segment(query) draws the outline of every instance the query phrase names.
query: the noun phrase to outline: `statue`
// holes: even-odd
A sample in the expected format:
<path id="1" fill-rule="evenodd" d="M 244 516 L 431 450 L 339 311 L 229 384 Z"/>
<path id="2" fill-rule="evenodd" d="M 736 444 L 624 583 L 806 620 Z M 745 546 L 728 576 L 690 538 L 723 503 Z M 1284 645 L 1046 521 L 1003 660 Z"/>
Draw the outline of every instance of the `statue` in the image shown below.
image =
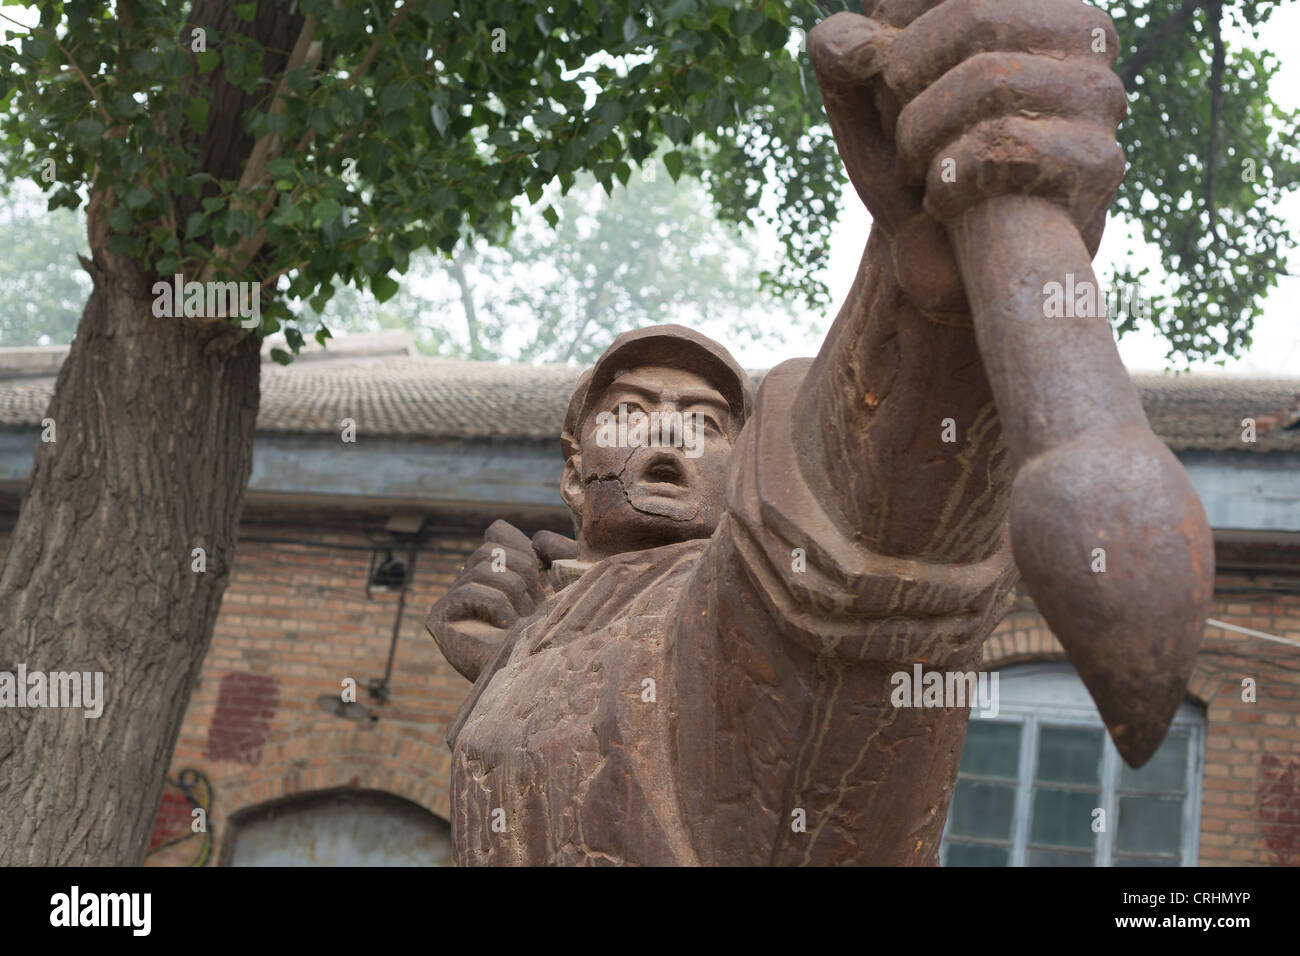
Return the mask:
<path id="1" fill-rule="evenodd" d="M 532 539 L 499 521 L 427 622 L 444 655 L 474 686 L 451 726 L 453 847 L 458 864 L 935 864 L 964 739 L 970 706 L 900 707 L 891 678 L 900 672 L 979 672 L 982 642 L 1003 616 L 1020 575 L 1086 684 L 1124 758 L 1137 767 L 1157 749 L 1190 677 L 1212 589 L 1213 550 L 1203 510 L 1176 458 L 1151 434 L 1102 316 L 1051 315 L 1043 304 L 1047 282 L 1096 283 L 1090 263 L 1125 162 L 1113 135 L 1127 105 L 1111 66 L 1118 44 L 1108 16 L 1075 0 L 1012 4 L 919 0 L 867 0 L 868 17 L 839 12 L 809 34 L 809 50 L 848 175 L 875 219 L 854 287 L 816 358 L 790 360 L 769 371 L 758 393 L 725 349 L 694 331 L 671 324 L 622 334 L 578 384 L 564 421 L 562 496 L 575 515 L 576 541 L 544 531 Z"/>

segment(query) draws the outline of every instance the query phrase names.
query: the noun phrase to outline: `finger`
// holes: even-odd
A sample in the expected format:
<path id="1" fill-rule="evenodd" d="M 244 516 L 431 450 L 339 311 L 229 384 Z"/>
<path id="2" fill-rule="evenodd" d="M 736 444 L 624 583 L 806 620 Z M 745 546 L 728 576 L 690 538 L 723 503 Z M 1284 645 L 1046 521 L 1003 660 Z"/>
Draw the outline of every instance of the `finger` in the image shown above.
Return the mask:
<path id="1" fill-rule="evenodd" d="M 491 542 L 486 542 L 475 551 L 453 587 L 463 582 L 478 580 L 477 569 L 485 566 L 492 574 L 500 574 L 507 570 L 522 579 L 527 593 L 536 605 L 541 603 L 549 594 L 549 581 L 541 565 L 539 556 L 530 548 L 526 552 Z"/>
<path id="2" fill-rule="evenodd" d="M 520 617 L 507 595 L 501 591 L 480 583 L 468 582 L 457 586 L 446 594 L 441 602 L 443 619 L 450 623 L 467 620 L 480 620 L 501 628 L 510 628 Z"/>
<path id="3" fill-rule="evenodd" d="M 889 43 L 889 33 L 867 18 L 840 12 L 815 27 L 808 35 L 808 51 L 839 152 L 853 185 L 874 219 L 889 231 L 921 210 L 921 192 L 907 189 L 900 180 L 895 161 L 895 149 L 888 136 L 875 93 L 883 84 L 869 80 L 878 68 L 881 48 Z"/>
<path id="4" fill-rule="evenodd" d="M 883 71 L 893 38 L 898 32 L 895 28 L 884 25 L 862 16 L 840 11 L 819 24 L 808 33 L 808 52 L 824 92 L 828 85 L 835 88 L 857 88 Z"/>
<path id="5" fill-rule="evenodd" d="M 500 590 L 507 594 L 517 612 L 522 616 L 527 616 L 535 610 L 536 602 L 529 590 L 529 586 L 524 577 L 509 568 L 489 563 L 478 563 L 462 575 L 461 584 L 477 583 Z"/>
<path id="6" fill-rule="evenodd" d="M 509 569 L 528 578 L 541 573 L 539 559 L 530 546 L 527 551 L 490 541 L 479 546 L 470 556 L 462 570 L 462 576 L 468 574 L 471 569 L 480 564 L 488 564 Z"/>
<path id="7" fill-rule="evenodd" d="M 480 673 L 498 651 L 508 632 L 481 621 L 468 620 L 452 623 L 445 620 L 436 604 L 426 621 L 426 628 L 452 667 L 469 680 L 476 681 Z"/>
<path id="8" fill-rule="evenodd" d="M 531 543 L 526 535 L 504 520 L 498 519 L 491 524 L 484 535 L 484 540 L 507 546 L 516 550 L 527 552 L 531 550 Z"/>
<path id="9" fill-rule="evenodd" d="M 1076 117 L 1117 127 L 1127 111 L 1127 100 L 1122 82 L 1106 65 L 1016 53 L 984 53 L 962 62 L 928 87 L 902 110 L 897 127 L 899 156 L 907 182 L 917 184 L 923 182 L 934 155 L 976 123 L 1000 115 Z"/>
<path id="10" fill-rule="evenodd" d="M 1124 172 L 1126 160 L 1111 128 L 1055 117 L 1036 119 L 1007 115 L 976 125 L 932 160 L 926 183 L 926 212 L 946 223 L 964 210 L 991 196 L 1009 193 L 1042 196 L 1064 204 L 1080 230 L 1095 228 L 1095 217 L 1109 204 Z M 946 175 L 944 160 L 952 158 L 955 177 Z"/>
<path id="11" fill-rule="evenodd" d="M 947 0 L 881 0 L 873 3 L 873 0 L 864 0 L 863 10 L 866 15 L 880 23 L 895 27 L 904 27 L 929 10 L 941 4 Z"/>
<path id="12" fill-rule="evenodd" d="M 1107 14 L 1077 0 L 949 0 L 921 15 L 894 38 L 883 78 L 905 104 L 961 62 L 981 52 L 1034 52 L 1059 58 L 1070 57 L 1086 58 L 1110 67 L 1118 51 L 1118 38 Z"/>
<path id="13" fill-rule="evenodd" d="M 578 546 L 575 540 L 566 536 L 547 530 L 542 530 L 533 536 L 532 541 L 533 548 L 542 559 L 543 563 L 547 567 L 556 560 L 570 560 L 578 557 Z"/>

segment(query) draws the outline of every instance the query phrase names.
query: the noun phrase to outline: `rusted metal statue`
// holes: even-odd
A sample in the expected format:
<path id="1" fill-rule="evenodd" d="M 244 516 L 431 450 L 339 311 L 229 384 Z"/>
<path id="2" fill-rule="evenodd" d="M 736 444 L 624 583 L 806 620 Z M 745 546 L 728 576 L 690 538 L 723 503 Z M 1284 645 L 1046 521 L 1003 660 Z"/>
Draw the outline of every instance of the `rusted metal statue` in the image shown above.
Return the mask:
<path id="1" fill-rule="evenodd" d="M 1190 677 L 1211 592 L 1214 555 L 1203 509 L 1174 456 L 1152 436 L 1103 317 L 1049 318 L 1043 296 L 1049 282 L 1096 283 L 1090 263 L 1125 162 L 1113 135 L 1126 99 L 1110 68 L 1118 45 L 1110 19 L 1078 0 L 882 0 L 862 16 L 839 13 L 810 33 L 809 48 L 842 159 L 875 221 L 853 289 L 816 359 L 791 360 L 768 372 L 756 399 L 745 374 L 718 344 L 677 325 L 623 334 L 579 384 L 564 424 L 562 494 L 580 523 L 576 542 L 495 523 L 464 574 L 431 613 L 428 626 L 449 661 L 475 685 L 451 727 L 453 840 L 459 864 L 934 864 L 967 729 L 968 707 L 893 707 L 891 675 L 920 663 L 929 671 L 978 671 L 983 641 L 1005 612 L 1018 572 L 1088 687 L 1126 761 L 1140 766 L 1157 748 Z M 611 423 L 654 415 L 673 424 L 658 444 Z"/>

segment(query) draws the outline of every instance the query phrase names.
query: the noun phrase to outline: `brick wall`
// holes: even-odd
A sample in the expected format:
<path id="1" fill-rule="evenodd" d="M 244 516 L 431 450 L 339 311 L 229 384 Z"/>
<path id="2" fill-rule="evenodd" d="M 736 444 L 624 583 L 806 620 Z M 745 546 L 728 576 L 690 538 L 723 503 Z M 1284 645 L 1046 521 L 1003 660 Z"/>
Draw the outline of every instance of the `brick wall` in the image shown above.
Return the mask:
<path id="1" fill-rule="evenodd" d="M 1199 865 L 1300 865 L 1300 649 L 1209 627 L 1188 694 L 1205 709 L 1206 732 Z M 1296 576 L 1221 573 L 1216 582 L 1216 597 L 1210 618 L 1300 641 L 1300 594 L 1267 594 L 1258 590 L 1275 585 L 1297 587 Z M 1064 659 L 1063 649 L 1024 597 L 1021 608 L 1007 616 L 986 645 L 983 666 L 1003 668 L 1036 660 Z M 1254 703 L 1242 700 L 1244 679 L 1254 680 Z"/>
<path id="2" fill-rule="evenodd" d="M 396 593 L 365 595 L 371 530 L 328 530 L 307 526 L 245 526 L 212 644 L 177 743 L 170 778 L 188 784 L 189 794 L 169 783 L 152 838 L 151 865 L 182 865 L 220 860 L 232 816 L 283 798 L 337 788 L 380 790 L 402 797 L 445 819 L 448 815 L 446 727 L 469 685 L 447 665 L 423 627 L 424 616 L 481 541 L 481 532 L 442 533 L 424 546 L 405 608 L 388 703 L 376 703 L 365 690 L 369 679 L 383 675 L 397 604 Z M 1190 696 L 1206 710 L 1207 726 L 1199 864 L 1300 865 L 1300 649 L 1210 628 L 1190 688 Z M 1296 588 L 1300 575 L 1220 573 L 1212 618 L 1300 641 L 1300 595 L 1262 593 L 1272 584 Z M 993 634 L 985 648 L 985 667 L 1064 658 L 1059 644 L 1026 598 Z M 345 676 L 357 680 L 357 699 L 378 719 L 352 722 L 326 713 L 316 705 L 320 695 L 339 695 Z M 207 809 L 211 845 L 189 828 L 194 802 Z M 1244 678 L 1255 680 L 1255 702 L 1241 700 Z M 267 544 L 269 537 L 301 543 Z"/>
<path id="3" fill-rule="evenodd" d="M 395 591 L 365 596 L 372 532 L 348 529 L 323 531 L 304 526 L 244 527 L 211 647 L 184 721 L 172 761 L 173 781 L 184 771 L 198 771 L 212 786 L 207 822 L 214 839 L 210 856 L 220 862 L 233 815 L 272 801 L 337 788 L 376 790 L 398 795 L 445 819 L 449 816 L 447 782 L 449 755 L 442 735 L 470 685 L 447 665 L 422 625 L 430 607 L 459 572 L 467 556 L 481 543 L 481 535 L 443 535 L 423 544 L 404 609 L 387 702 L 378 702 L 366 691 L 369 681 L 384 674 L 399 599 Z M 151 845 L 178 841 L 150 856 L 150 864 L 189 864 L 201 855 L 201 837 L 191 836 L 190 817 L 175 812 L 181 790 L 168 786 Z M 350 720 L 324 712 L 317 703 L 324 694 L 340 700 L 345 677 L 356 681 L 356 699 L 374 719 Z M 396 547 L 393 556 L 405 558 L 405 547 Z"/>

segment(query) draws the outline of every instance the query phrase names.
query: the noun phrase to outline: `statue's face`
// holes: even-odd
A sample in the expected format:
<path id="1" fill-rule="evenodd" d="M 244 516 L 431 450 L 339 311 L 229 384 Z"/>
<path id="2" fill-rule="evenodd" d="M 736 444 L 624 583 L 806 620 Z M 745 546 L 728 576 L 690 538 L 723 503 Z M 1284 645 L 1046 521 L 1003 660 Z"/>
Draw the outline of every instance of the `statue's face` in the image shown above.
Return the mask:
<path id="1" fill-rule="evenodd" d="M 620 374 L 590 408 L 580 438 L 580 452 L 567 462 L 561 488 L 566 501 L 581 517 L 580 551 L 587 560 L 712 535 L 725 508 L 725 482 L 732 443 L 739 431 L 724 397 L 706 378 L 691 372 L 660 366 L 642 366 Z"/>

